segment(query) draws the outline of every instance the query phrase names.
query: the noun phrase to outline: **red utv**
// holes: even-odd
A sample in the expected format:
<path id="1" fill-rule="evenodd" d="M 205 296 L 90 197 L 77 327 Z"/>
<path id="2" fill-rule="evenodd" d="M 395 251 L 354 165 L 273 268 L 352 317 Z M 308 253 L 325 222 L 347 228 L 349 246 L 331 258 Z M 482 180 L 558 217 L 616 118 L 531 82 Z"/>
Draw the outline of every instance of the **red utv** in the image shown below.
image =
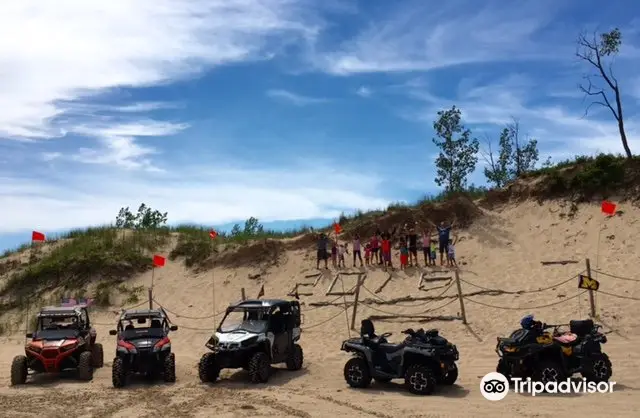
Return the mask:
<path id="1" fill-rule="evenodd" d="M 26 337 L 31 339 L 25 346 L 25 355 L 16 356 L 13 360 L 11 367 L 11 385 L 25 384 L 29 373 L 57 373 L 69 370 L 75 370 L 81 380 L 92 380 L 94 368 L 99 368 L 103 366 L 103 346 L 96 342 L 97 333 L 90 323 L 87 307 L 83 305 L 69 307 L 45 307 L 38 313 L 36 331 L 32 333 L 27 333 Z"/>

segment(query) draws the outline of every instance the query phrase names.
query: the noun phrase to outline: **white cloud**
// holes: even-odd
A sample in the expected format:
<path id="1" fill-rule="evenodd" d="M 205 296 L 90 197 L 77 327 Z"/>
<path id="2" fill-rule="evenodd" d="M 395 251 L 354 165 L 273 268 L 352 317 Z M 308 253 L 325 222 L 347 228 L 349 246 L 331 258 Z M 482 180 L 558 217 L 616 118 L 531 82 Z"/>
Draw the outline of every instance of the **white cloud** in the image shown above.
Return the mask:
<path id="1" fill-rule="evenodd" d="M 4 32 L 13 35 L 0 38 L 0 61 L 3 67 L 0 82 L 0 138 L 23 139 L 39 139 L 60 137 L 73 130 L 74 117 L 105 110 L 132 113 L 156 110 L 164 106 L 160 103 L 125 103 L 110 109 L 90 104 L 93 98 L 118 87 L 144 87 L 182 78 L 214 66 L 241 61 L 263 59 L 280 50 L 283 44 L 313 40 L 319 29 L 318 20 L 305 7 L 309 0 L 130 0 L 108 1 L 60 0 L 53 2 L 24 0 L 17 2 L 1 2 L 0 7 L 0 25 Z M 135 144 L 135 134 L 114 137 L 110 134 L 99 137 L 124 157 L 120 161 L 127 161 L 147 155 L 151 151 Z M 112 160 L 87 152 L 83 156 L 94 162 Z M 118 126 L 122 121 L 113 120 Z"/>
<path id="2" fill-rule="evenodd" d="M 65 177 L 64 185 L 56 182 L 57 175 L 51 170 L 45 180 L 35 180 L 25 177 L 0 175 L 0 198 L 3 202 L 3 222 L 0 226 L 0 233 L 9 233 L 30 229 L 57 230 L 112 222 L 121 206 L 135 206 L 142 202 L 168 212 L 170 222 L 194 222 L 212 224 L 232 222 L 254 216 L 263 221 L 337 217 L 342 210 L 349 210 L 385 207 L 389 200 L 380 198 L 379 178 L 347 171 L 318 162 L 307 161 L 303 164 L 277 169 L 253 169 L 236 166 L 196 167 L 164 172 L 136 173 L 99 171 L 87 173 L 76 179 Z"/>
<path id="3" fill-rule="evenodd" d="M 325 103 L 329 101 L 327 98 L 322 98 L 306 96 L 291 92 L 286 90 L 278 89 L 267 90 L 266 95 L 270 98 L 287 102 L 296 106 L 306 106 L 308 105 Z"/>
<path id="4" fill-rule="evenodd" d="M 549 154 L 555 160 L 568 158 L 576 155 L 591 154 L 601 152 L 619 153 L 623 152 L 616 124 L 611 115 L 595 107 L 586 118 L 580 101 L 576 100 L 573 107 L 568 107 L 557 104 L 530 104 L 545 93 L 541 84 L 530 78 L 520 74 L 514 74 L 488 84 L 477 84 L 472 80 L 463 80 L 460 84 L 465 88 L 459 88 L 457 98 L 444 98 L 438 97 L 427 91 L 411 89 L 405 90 L 409 95 L 424 102 L 425 106 L 418 110 L 413 109 L 402 111 L 401 116 L 413 120 L 432 124 L 438 110 L 455 105 L 463 111 L 463 123 L 473 127 L 474 134 L 481 139 L 486 134 L 496 139 L 500 128 L 516 119 L 520 121 L 522 133 L 538 139 L 542 160 Z M 634 143 L 640 142 L 640 123 L 633 113 L 628 113 L 626 124 L 626 131 L 632 150 Z"/>
<path id="5" fill-rule="evenodd" d="M 356 92 L 357 95 L 361 97 L 366 98 L 371 97 L 373 93 L 373 90 L 370 88 L 366 86 L 361 86 Z"/>
<path id="6" fill-rule="evenodd" d="M 148 120 L 140 120 L 129 124 L 109 125 L 80 125 L 71 127 L 69 132 L 80 136 L 96 138 L 102 146 L 98 148 L 82 147 L 76 152 L 68 155 L 58 152 L 42 154 L 46 162 L 56 159 L 67 159 L 88 164 L 106 164 L 127 169 L 142 169 L 157 171 L 161 169 L 153 165 L 149 157 L 157 153 L 156 148 L 137 144 L 135 139 L 141 137 L 157 137 L 174 135 L 187 128 L 187 124 L 178 124 Z"/>
<path id="7" fill-rule="evenodd" d="M 531 59 L 544 60 L 554 59 L 558 56 L 552 47 L 532 40 L 548 22 L 559 6 L 547 1 L 510 6 L 498 1 L 472 3 L 455 0 L 447 3 L 421 2 L 402 3 L 409 6 L 397 8 L 387 20 L 373 24 L 354 38 L 342 44 L 339 48 L 323 53 L 315 51 L 311 59 L 318 69 L 337 75 L 378 72 L 424 71 L 462 64 Z"/>

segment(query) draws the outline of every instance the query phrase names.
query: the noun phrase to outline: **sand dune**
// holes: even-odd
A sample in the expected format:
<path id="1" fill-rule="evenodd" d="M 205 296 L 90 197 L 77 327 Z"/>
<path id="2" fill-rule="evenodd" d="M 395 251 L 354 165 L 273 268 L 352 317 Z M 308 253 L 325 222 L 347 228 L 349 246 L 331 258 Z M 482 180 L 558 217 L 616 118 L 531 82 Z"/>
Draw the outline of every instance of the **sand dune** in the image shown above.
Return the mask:
<path id="1" fill-rule="evenodd" d="M 460 231 L 461 240 L 457 246 L 468 326 L 457 320 L 438 320 L 421 324 L 411 317 L 376 321 L 377 330 L 394 333 L 393 339 L 401 340 L 400 330 L 407 327 L 435 327 L 461 348 L 460 373 L 458 384 L 426 398 L 407 394 L 399 384 L 375 385 L 365 391 L 348 388 L 341 374 L 348 356 L 339 350 L 341 341 L 356 332 L 349 331 L 343 303 L 350 303 L 354 297 L 324 296 L 335 271 L 324 272 L 316 287 L 300 288 L 313 296 L 302 296 L 304 320 L 302 342 L 307 363 L 301 372 L 277 371 L 268 385 L 248 385 L 244 372 L 224 373 L 222 380 L 212 385 L 202 385 L 197 378 L 196 363 L 205 350 L 204 344 L 215 324 L 213 313 L 240 298 L 240 288 L 245 288 L 248 297 L 255 297 L 263 284 L 267 297 L 285 297 L 296 282 L 314 281 L 303 276 L 315 272 L 314 249 L 287 252 L 281 263 L 256 279 L 257 268 L 219 269 L 194 275 L 180 263 L 170 263 L 155 272 L 154 299 L 168 310 L 180 330 L 171 336 L 177 357 L 178 381 L 173 385 L 134 385 L 121 391 L 111 388 L 110 367 L 116 341 L 107 334 L 117 317 L 111 310 L 93 314 L 105 352 L 106 367 L 98 371 L 91 383 L 78 383 L 69 380 L 47 379 L 18 388 L 8 388 L 10 360 L 22 351 L 23 336 L 17 335 L 2 338 L 0 348 L 0 404 L 11 417 L 50 416 L 141 417 L 163 415 L 181 417 L 299 416 L 304 417 L 354 416 L 487 417 L 508 413 L 534 417 L 570 415 L 632 417 L 640 406 L 639 351 L 640 282 L 595 274 L 602 287 L 596 298 L 597 311 L 610 334 L 605 349 L 613 361 L 616 390 L 611 394 L 564 395 L 534 397 L 512 394 L 501 402 L 489 402 L 479 394 L 480 377 L 494 370 L 497 359 L 494 349 L 496 336 L 511 332 L 524 314 L 531 313 L 551 324 L 588 316 L 588 297 L 578 288 L 576 275 L 585 270 L 585 259 L 589 257 L 593 270 L 640 281 L 636 240 L 640 233 L 640 210 L 622 205 L 623 215 L 605 219 L 597 206 L 581 206 L 573 219 L 559 217 L 565 210 L 558 204 L 526 203 L 487 213 L 468 230 Z M 369 269 L 362 291 L 357 321 L 369 315 L 441 316 L 454 317 L 461 315 L 455 285 L 446 281 L 427 282 L 423 290 L 418 290 L 418 277 L 426 268 L 396 272 L 379 293 L 375 293 L 389 277 L 383 270 Z M 133 284 L 150 285 L 150 272 L 133 279 Z M 542 261 L 575 260 L 575 264 L 543 266 Z M 331 301 L 336 305 L 317 307 L 311 303 Z M 353 287 L 354 279 L 345 279 L 345 288 Z M 431 275 L 450 276 L 450 271 Z M 620 299 L 602 292 L 625 296 Z"/>

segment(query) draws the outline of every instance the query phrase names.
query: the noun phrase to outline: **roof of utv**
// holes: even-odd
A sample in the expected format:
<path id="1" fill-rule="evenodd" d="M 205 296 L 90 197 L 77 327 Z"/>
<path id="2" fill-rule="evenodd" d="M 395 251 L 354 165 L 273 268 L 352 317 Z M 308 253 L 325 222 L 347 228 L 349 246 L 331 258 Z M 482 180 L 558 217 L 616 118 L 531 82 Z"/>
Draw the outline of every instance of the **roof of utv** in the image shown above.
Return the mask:
<path id="1" fill-rule="evenodd" d="M 46 307 L 42 308 L 38 314 L 38 316 L 45 316 L 54 315 L 67 316 L 80 315 L 80 309 L 84 307 L 80 306 L 62 307 L 56 306 Z"/>
<path id="2" fill-rule="evenodd" d="M 141 309 L 137 310 L 128 310 L 122 313 L 121 317 L 127 319 L 127 318 L 150 317 L 164 318 L 166 315 L 163 310 L 159 309 Z"/>
<path id="3" fill-rule="evenodd" d="M 243 308 L 267 308 L 279 306 L 288 306 L 295 302 L 277 299 L 251 299 L 237 302 L 229 305 L 228 309 Z"/>

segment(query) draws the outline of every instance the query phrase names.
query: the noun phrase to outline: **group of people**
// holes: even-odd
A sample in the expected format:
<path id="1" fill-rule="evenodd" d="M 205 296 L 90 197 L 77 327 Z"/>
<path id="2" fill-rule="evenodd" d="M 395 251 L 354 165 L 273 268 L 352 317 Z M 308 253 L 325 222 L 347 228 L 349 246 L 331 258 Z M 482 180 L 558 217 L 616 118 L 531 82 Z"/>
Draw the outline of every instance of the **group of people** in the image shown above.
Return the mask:
<path id="1" fill-rule="evenodd" d="M 369 240 L 363 241 L 359 234 L 355 234 L 351 243 L 352 250 L 353 268 L 359 262 L 360 266 L 378 265 L 387 268 L 393 268 L 392 255 L 392 249 L 394 243 L 400 254 L 399 261 L 400 269 L 420 265 L 418 254 L 422 252 L 425 266 L 435 266 L 438 252 L 440 256 L 440 265 L 446 265 L 452 267 L 457 266 L 455 254 L 455 245 L 458 237 L 452 238 L 451 230 L 455 224 L 455 219 L 452 223 L 442 222 L 438 225 L 429 221 L 428 226 L 422 226 L 416 221 L 413 225 L 405 224 L 400 232 L 395 228 L 391 231 L 381 231 L 379 226 Z M 324 260 L 324 267 L 328 269 L 328 261 L 331 257 L 333 268 L 346 268 L 346 256 L 350 255 L 348 242 L 342 241 L 336 235 L 333 239 L 324 233 L 320 233 L 317 242 L 317 268 L 320 269 L 320 263 Z"/>

